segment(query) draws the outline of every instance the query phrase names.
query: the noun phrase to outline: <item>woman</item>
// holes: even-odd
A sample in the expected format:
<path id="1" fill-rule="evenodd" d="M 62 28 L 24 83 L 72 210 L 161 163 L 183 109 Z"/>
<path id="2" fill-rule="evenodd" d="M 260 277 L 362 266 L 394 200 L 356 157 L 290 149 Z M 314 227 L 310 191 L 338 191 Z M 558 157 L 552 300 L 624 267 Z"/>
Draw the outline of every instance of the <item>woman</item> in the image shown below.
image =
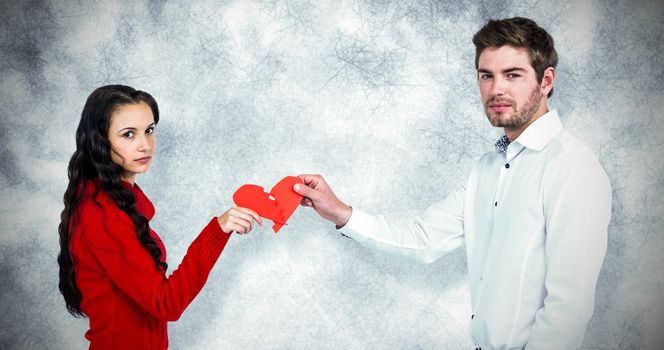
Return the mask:
<path id="1" fill-rule="evenodd" d="M 149 228 L 149 220 L 154 216 L 154 207 L 134 181 L 137 174 L 146 172 L 150 167 L 155 147 L 155 127 L 159 120 L 158 106 L 153 96 L 121 84 L 99 87 L 87 99 L 76 134 L 76 149 L 70 161 L 68 170 L 69 184 L 64 196 L 64 208 L 59 229 L 61 251 L 58 257 L 60 269 L 60 290 L 64 297 L 68 311 L 75 316 L 88 316 L 91 328 L 85 334 L 91 349 L 121 348 L 126 349 L 163 349 L 168 347 L 167 321 L 175 321 L 203 287 L 212 268 L 232 233 L 246 234 L 252 230 L 254 221 L 262 225 L 261 219 L 254 211 L 244 208 L 234 207 L 211 220 L 189 247 L 186 255 L 177 269 L 167 278 L 165 274 L 167 269 L 165 249 L 157 234 Z"/>

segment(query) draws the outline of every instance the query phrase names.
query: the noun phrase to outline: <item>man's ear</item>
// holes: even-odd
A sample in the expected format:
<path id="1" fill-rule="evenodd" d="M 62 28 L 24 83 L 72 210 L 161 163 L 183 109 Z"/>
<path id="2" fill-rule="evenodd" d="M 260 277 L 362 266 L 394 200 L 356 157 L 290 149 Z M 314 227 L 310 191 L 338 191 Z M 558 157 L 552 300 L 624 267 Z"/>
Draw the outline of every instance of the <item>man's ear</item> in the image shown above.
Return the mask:
<path id="1" fill-rule="evenodd" d="M 545 69 L 540 86 L 542 96 L 547 96 L 549 93 L 553 88 L 555 77 L 555 71 L 553 67 L 549 67 Z"/>

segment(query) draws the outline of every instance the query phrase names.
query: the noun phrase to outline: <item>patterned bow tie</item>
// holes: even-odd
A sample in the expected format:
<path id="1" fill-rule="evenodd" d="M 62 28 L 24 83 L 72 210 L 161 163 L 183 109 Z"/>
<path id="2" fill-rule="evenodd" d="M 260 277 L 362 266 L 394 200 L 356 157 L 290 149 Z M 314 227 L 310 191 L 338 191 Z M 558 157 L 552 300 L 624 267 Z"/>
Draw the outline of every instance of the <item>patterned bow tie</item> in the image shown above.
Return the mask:
<path id="1" fill-rule="evenodd" d="M 499 140 L 495 143 L 495 147 L 499 150 L 505 152 L 507 151 L 507 148 L 510 143 L 510 141 L 506 135 L 502 135 Z"/>

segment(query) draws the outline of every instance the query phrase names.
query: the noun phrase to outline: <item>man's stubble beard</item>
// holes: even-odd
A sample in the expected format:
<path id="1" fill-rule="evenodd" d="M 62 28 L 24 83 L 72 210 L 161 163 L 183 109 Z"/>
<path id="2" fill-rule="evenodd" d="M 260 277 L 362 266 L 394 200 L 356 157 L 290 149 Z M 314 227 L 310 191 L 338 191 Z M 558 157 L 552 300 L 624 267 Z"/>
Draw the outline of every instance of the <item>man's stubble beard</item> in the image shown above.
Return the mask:
<path id="1" fill-rule="evenodd" d="M 485 112 L 491 124 L 495 127 L 501 127 L 509 129 L 517 129 L 529 121 L 538 110 L 542 97 L 539 92 L 540 86 L 538 85 L 533 91 L 523 107 L 519 109 L 515 108 L 516 104 L 514 100 L 503 98 L 491 98 L 485 105 Z M 516 111 L 512 117 L 505 121 L 503 121 L 499 118 L 492 118 L 489 106 L 490 103 L 509 103 Z M 502 113 L 496 113 L 495 116 L 500 116 Z"/>

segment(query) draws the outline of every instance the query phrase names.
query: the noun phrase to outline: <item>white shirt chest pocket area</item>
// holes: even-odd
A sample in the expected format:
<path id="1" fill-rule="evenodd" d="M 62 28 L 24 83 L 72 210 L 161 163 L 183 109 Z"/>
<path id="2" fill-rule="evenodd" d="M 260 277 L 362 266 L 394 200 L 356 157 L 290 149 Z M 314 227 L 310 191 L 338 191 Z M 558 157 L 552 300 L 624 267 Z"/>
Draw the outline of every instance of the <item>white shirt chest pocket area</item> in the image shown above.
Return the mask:
<path id="1" fill-rule="evenodd" d="M 511 181 L 506 184 L 500 196 L 494 202 L 493 229 L 492 233 L 500 237 L 507 247 L 516 255 L 521 255 L 524 259 L 530 250 L 538 249 L 534 246 L 542 246 L 545 241 L 545 218 L 541 192 L 540 179 L 525 178 L 518 181 Z"/>
<path id="2" fill-rule="evenodd" d="M 542 177 L 539 173 L 543 170 L 538 167 L 526 167 L 530 169 L 522 169 L 518 172 L 506 168 L 501 175 L 501 179 L 495 191 L 494 206 L 494 210 L 495 224 L 499 224 L 506 225 L 508 229 L 512 230 L 519 229 L 525 229 L 529 231 L 542 229 L 545 223 L 542 188 Z"/>

